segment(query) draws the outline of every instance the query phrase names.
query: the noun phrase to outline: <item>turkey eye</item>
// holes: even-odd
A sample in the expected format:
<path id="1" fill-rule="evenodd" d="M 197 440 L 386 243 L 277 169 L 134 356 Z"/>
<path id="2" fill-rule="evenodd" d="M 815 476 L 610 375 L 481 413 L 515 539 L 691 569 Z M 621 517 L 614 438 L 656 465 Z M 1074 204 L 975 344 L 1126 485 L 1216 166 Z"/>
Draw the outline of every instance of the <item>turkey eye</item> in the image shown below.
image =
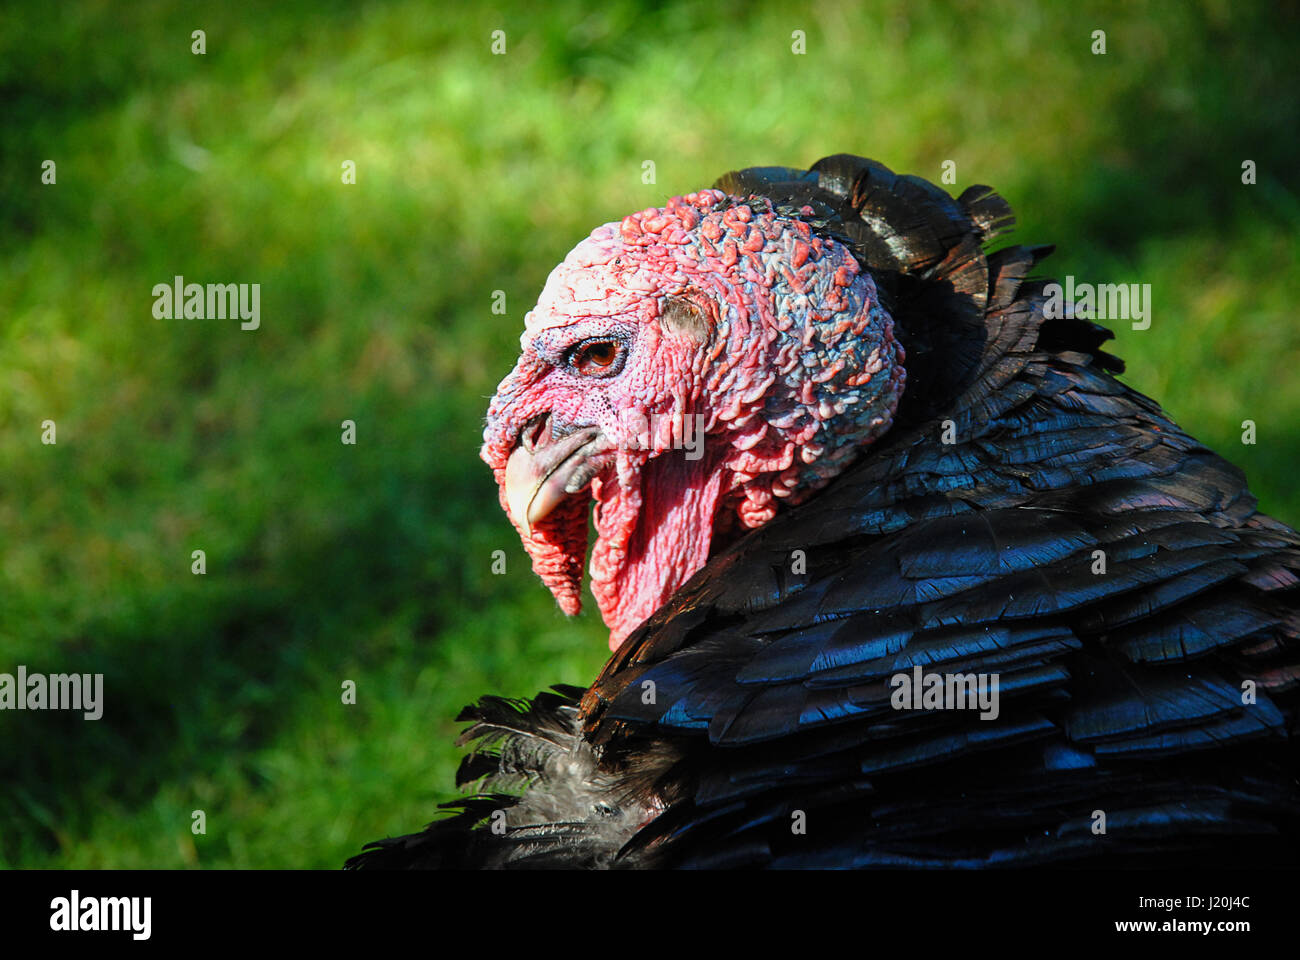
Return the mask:
<path id="1" fill-rule="evenodd" d="M 576 348 L 571 359 L 572 366 L 580 373 L 587 375 L 605 375 L 613 372 L 614 365 L 619 356 L 619 348 L 617 342 L 610 340 L 590 341 Z"/>

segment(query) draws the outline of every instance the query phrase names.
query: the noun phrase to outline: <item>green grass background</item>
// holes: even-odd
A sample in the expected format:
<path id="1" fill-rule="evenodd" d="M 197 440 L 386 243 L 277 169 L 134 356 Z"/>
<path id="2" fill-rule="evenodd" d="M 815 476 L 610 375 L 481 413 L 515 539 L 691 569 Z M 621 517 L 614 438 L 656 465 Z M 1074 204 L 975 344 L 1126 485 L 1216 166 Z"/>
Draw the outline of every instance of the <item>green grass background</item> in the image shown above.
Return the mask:
<path id="1" fill-rule="evenodd" d="M 452 793 L 457 708 L 486 691 L 527 696 L 551 682 L 588 683 L 607 653 L 595 610 L 566 621 L 532 574 L 476 451 L 487 397 L 514 360 L 522 319 L 551 267 L 591 228 L 745 165 L 803 163 L 848 150 L 938 180 L 944 160 L 956 161 L 958 184 L 993 183 L 1020 212 L 1019 240 L 1060 244 L 1050 270 L 1082 280 L 1151 283 L 1152 328 L 1116 330 L 1131 384 L 1159 398 L 1186 428 L 1245 467 L 1266 510 L 1299 522 L 1300 406 L 1296 182 L 1300 87 L 1295 81 L 1297 14 L 1227 2 L 1180 5 L 881 2 L 867 5 L 570 3 L 440 9 L 424 2 L 136 3 L 10 5 L 0 22 L 0 670 L 104 672 L 106 711 L 97 723 L 66 713 L 0 713 L 0 865 L 12 867 L 336 867 L 366 840 L 419 828 Z M 244 334 L 236 321 L 154 320 L 151 287 L 180 273 L 193 282 L 260 282 L 263 326 Z M 341 420 L 357 421 L 358 445 L 340 444 Z M 190 551 L 207 551 L 207 576 L 190 574 Z M 57 421 L 58 445 L 40 444 L 42 420 Z M 57 161 L 57 186 L 39 183 L 43 160 Z M 1258 444 L 1240 444 L 1244 418 L 1258 422 Z M 191 55 L 191 30 L 206 30 L 207 55 Z M 506 30 L 507 55 L 489 53 L 494 29 Z M 1244 159 L 1258 163 L 1258 184 L 1240 183 Z M 342 681 L 357 682 L 357 705 L 340 703 Z M 791 54 L 792 30 L 806 31 L 807 55 Z M 357 185 L 340 183 L 342 161 L 356 161 Z M 206 811 L 207 835 L 190 833 L 194 809 Z M 507 552 L 508 574 L 491 575 L 495 549 Z M 508 315 L 491 314 L 496 289 L 507 292 Z M 1090 53 L 1095 29 L 1106 30 L 1107 54 Z M 657 183 L 642 184 L 642 161 L 656 162 Z"/>

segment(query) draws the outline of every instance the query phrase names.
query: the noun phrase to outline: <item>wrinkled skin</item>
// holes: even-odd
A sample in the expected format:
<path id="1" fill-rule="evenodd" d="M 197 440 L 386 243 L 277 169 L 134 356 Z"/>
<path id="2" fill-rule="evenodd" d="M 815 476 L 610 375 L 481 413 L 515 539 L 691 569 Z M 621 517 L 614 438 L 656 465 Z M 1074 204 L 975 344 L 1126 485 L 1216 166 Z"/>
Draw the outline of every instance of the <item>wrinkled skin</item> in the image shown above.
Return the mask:
<path id="1" fill-rule="evenodd" d="M 771 520 L 781 502 L 796 503 L 829 481 L 868 443 L 888 430 L 904 385 L 904 357 L 871 278 L 840 243 L 816 236 L 803 220 L 778 217 L 764 200 L 731 198 L 712 190 L 688 195 L 596 229 L 552 272 L 521 337 L 522 356 L 490 402 L 482 452 L 500 487 L 501 500 L 539 574 L 567 614 L 580 611 L 581 570 L 587 547 L 587 506 L 594 499 L 597 537 L 591 560 L 592 590 L 609 630 L 612 649 L 689 578 L 728 537 Z"/>

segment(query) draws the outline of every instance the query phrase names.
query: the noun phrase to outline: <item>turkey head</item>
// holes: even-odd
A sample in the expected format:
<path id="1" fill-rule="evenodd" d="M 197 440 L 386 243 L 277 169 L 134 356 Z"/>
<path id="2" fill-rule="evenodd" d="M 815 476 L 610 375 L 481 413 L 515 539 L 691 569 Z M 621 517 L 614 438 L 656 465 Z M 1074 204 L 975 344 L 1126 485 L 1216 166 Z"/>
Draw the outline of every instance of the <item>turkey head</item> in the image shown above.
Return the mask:
<path id="1" fill-rule="evenodd" d="M 581 575 L 588 539 L 588 506 L 594 501 L 595 542 L 590 563 L 591 587 L 615 648 L 732 537 L 770 521 L 781 503 L 795 504 L 839 474 L 860 448 L 889 429 L 905 382 L 904 353 L 872 279 L 845 243 L 812 229 L 813 206 L 776 209 L 768 199 L 704 189 L 597 228 L 551 273 L 534 309 L 526 317 L 521 356 L 490 402 L 481 457 L 493 469 L 502 502 L 537 572 L 567 614 L 579 612 Z"/>

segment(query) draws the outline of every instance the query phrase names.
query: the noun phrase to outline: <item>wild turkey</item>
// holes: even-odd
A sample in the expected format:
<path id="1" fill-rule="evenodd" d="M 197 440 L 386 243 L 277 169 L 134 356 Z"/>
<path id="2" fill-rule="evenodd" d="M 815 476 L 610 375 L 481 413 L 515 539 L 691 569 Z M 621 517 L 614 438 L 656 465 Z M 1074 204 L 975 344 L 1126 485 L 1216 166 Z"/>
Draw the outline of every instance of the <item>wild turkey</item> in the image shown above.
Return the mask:
<path id="1" fill-rule="evenodd" d="M 461 713 L 473 746 L 456 779 L 481 789 L 420 833 L 371 843 L 348 867 L 961 867 L 1046 864 L 1296 864 L 1300 801 L 1293 741 L 1300 663 L 1296 610 L 1300 535 L 1257 510 L 1242 473 L 1181 430 L 1154 402 L 1115 379 L 1123 364 L 1100 349 L 1112 333 L 1085 319 L 1047 309 L 1046 281 L 1026 279 L 1050 247 L 984 247 L 1014 224 L 1010 206 L 988 187 L 971 187 L 955 200 L 934 185 L 856 156 L 835 155 L 804 170 L 772 166 L 727 173 L 716 186 L 598 228 L 554 270 L 526 324 L 523 355 L 490 404 L 483 453 L 536 570 L 566 612 L 577 612 L 590 500 L 596 501 L 592 587 L 617 651 L 590 689 L 558 687 L 527 702 L 488 697 Z M 912 680 L 941 695 L 983 678 L 998 685 L 993 709 L 899 699 Z"/>

